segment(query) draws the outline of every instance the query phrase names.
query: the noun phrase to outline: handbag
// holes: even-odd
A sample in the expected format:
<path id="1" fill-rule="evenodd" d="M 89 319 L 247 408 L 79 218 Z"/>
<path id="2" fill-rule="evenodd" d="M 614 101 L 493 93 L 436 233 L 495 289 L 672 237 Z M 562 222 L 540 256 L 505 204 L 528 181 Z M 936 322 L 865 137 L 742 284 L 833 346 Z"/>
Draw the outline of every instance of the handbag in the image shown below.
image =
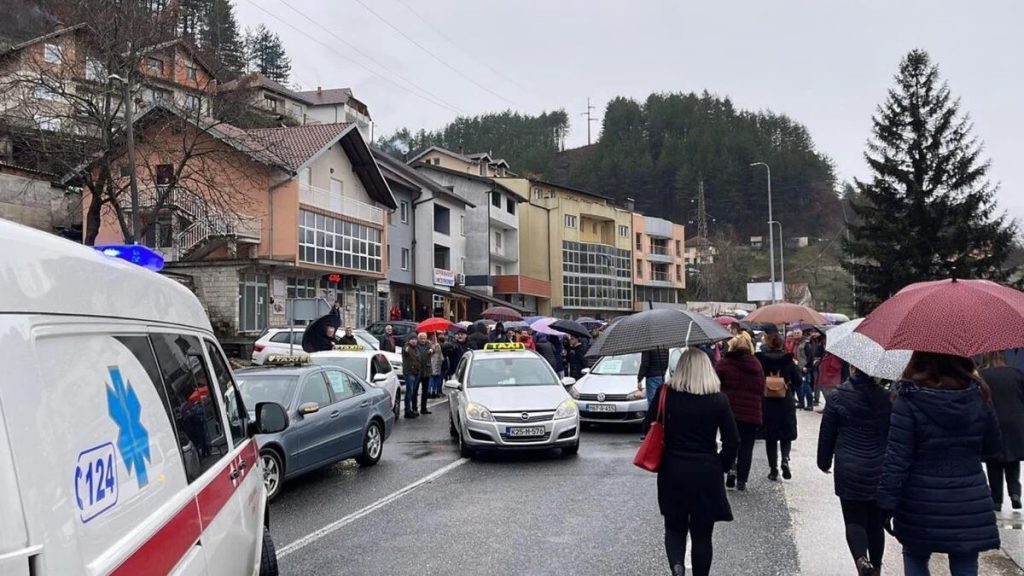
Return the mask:
<path id="1" fill-rule="evenodd" d="M 787 393 L 787 387 L 785 379 L 778 373 L 766 377 L 765 398 L 785 398 Z"/>
<path id="2" fill-rule="evenodd" d="M 661 389 L 658 394 L 658 418 L 651 425 L 633 460 L 634 465 L 650 472 L 657 472 L 661 464 L 664 447 L 664 431 L 665 403 L 668 392 L 667 385 L 662 385 Z"/>

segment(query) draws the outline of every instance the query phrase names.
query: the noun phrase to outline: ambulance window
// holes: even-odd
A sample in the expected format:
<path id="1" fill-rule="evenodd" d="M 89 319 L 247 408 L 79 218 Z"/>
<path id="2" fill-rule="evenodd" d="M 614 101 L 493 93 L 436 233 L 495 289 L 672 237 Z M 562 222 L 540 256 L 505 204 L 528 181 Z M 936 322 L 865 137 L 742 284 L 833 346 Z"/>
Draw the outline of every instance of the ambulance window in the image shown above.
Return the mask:
<path id="1" fill-rule="evenodd" d="M 168 400 L 165 390 L 162 384 L 161 376 L 149 338 L 144 335 L 136 335 L 134 336 L 115 336 L 114 338 L 127 348 L 135 357 L 143 367 L 157 391 L 163 405 L 164 405 L 165 411 L 170 412 Z"/>
<path id="2" fill-rule="evenodd" d="M 236 447 L 247 439 L 246 431 L 247 427 L 247 413 L 243 406 L 242 400 L 221 352 L 213 342 L 206 341 L 207 350 L 212 364 L 215 375 L 224 398 L 224 402 L 233 444 Z"/>
<path id="3" fill-rule="evenodd" d="M 168 397 L 172 421 L 176 429 L 188 480 L 192 482 L 220 460 L 227 452 L 227 441 L 217 402 L 217 394 L 211 394 L 211 380 L 204 361 L 200 341 L 195 337 L 171 334 L 153 334 L 151 338 Z"/>

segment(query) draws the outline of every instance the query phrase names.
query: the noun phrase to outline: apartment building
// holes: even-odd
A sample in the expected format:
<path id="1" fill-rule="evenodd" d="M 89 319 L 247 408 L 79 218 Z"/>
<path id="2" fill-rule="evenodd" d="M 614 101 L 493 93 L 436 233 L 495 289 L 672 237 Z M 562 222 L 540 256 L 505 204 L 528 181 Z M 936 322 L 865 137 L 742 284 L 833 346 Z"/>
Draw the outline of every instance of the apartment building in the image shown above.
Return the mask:
<path id="1" fill-rule="evenodd" d="M 661 307 L 670 307 L 685 308 L 686 268 L 685 231 L 683 226 L 664 219 L 633 213 L 632 220 L 634 242 L 633 251 L 634 310 L 638 311 Z"/>
<path id="2" fill-rule="evenodd" d="M 372 119 L 366 104 L 357 99 L 350 88 L 324 89 L 318 86 L 316 90 L 304 91 L 296 93 L 308 103 L 306 108 L 307 122 L 334 123 L 342 123 L 355 124 L 365 140 L 369 142 L 373 140 L 372 127 Z"/>

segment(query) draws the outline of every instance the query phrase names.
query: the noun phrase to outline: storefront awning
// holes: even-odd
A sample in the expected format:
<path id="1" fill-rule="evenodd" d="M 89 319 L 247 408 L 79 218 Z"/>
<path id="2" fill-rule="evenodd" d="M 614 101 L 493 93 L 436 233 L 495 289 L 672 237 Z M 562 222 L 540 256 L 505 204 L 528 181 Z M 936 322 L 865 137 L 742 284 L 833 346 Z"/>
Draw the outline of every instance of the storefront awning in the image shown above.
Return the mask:
<path id="1" fill-rule="evenodd" d="M 458 294 L 468 298 L 482 301 L 492 305 L 503 306 L 513 309 L 525 315 L 534 313 L 530 309 L 518 306 L 504 300 L 481 293 L 466 289 L 457 287 L 452 287 L 452 293 Z"/>

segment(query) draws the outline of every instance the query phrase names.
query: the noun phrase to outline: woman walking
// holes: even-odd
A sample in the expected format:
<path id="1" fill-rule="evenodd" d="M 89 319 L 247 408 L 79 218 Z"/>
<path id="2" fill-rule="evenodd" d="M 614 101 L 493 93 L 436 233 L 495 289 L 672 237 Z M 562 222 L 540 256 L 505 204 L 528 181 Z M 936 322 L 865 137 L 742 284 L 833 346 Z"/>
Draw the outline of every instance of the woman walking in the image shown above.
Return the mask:
<path id="1" fill-rule="evenodd" d="M 659 395 L 666 395 L 663 421 L 665 428 L 664 453 L 658 476 L 658 497 L 660 510 L 665 520 L 665 546 L 673 576 L 683 576 L 688 534 L 692 543 L 691 556 L 694 576 L 709 575 L 713 553 L 712 536 L 715 522 L 733 520 L 722 477 L 724 472 L 730 469 L 736 454 L 739 437 L 727 398 L 720 391 L 720 383 L 706 354 L 690 346 L 682 354 L 669 385 L 660 387 Z M 722 448 L 718 452 L 716 439 L 720 433 Z M 654 407 L 656 419 L 658 404 L 656 400 Z"/>
<path id="2" fill-rule="evenodd" d="M 727 475 L 726 486 L 741 491 L 745 490 L 751 467 L 756 432 L 763 422 L 762 411 L 764 399 L 765 377 L 761 365 L 753 355 L 753 345 L 745 333 L 741 333 L 728 341 L 728 350 L 714 367 L 720 380 L 722 392 L 727 396 L 731 410 L 736 420 L 739 436 L 739 448 L 736 466 Z"/>
<path id="3" fill-rule="evenodd" d="M 781 379 L 785 389 L 781 396 L 770 396 L 766 393 L 763 403 L 763 424 L 767 458 L 770 467 L 769 480 L 779 481 L 779 469 L 778 454 L 781 446 L 782 463 L 782 478 L 788 480 L 792 478 L 789 460 L 792 443 L 797 437 L 795 394 L 800 385 L 801 375 L 793 356 L 784 350 L 784 342 L 778 332 L 765 333 L 763 350 L 756 355 L 762 366 L 766 381 L 771 378 Z"/>
<path id="4" fill-rule="evenodd" d="M 991 352 L 984 355 L 980 367 L 980 374 L 991 390 L 992 401 L 1000 428 L 1002 440 L 1002 449 L 999 454 L 986 460 L 985 464 L 995 510 L 999 511 L 1002 507 L 1005 483 L 1013 509 L 1021 509 L 1020 461 L 1024 459 L 1024 374 L 1018 369 L 1006 365 L 1004 352 Z"/>
<path id="5" fill-rule="evenodd" d="M 440 332 L 431 334 L 429 347 L 430 361 L 429 394 L 429 398 L 437 398 L 441 396 L 443 381 L 443 377 L 445 366 L 445 357 L 443 351 L 443 345 L 445 341 L 445 334 Z"/>
<path id="6" fill-rule="evenodd" d="M 851 366 L 851 378 L 839 386 L 825 407 L 820 427 L 817 455 L 817 466 L 827 474 L 835 461 L 834 485 L 836 494 L 840 499 L 846 531 L 846 539 L 859 576 L 873 576 L 880 574 L 885 542 L 883 518 L 877 503 L 878 484 L 885 453 L 891 409 L 890 395 L 873 378 Z"/>
<path id="7" fill-rule="evenodd" d="M 903 376 L 893 407 L 886 451 L 878 494 L 878 506 L 893 517 L 893 532 L 903 546 L 905 576 L 929 576 L 928 562 L 932 553 L 947 553 L 951 576 L 975 576 L 978 572 L 978 554 L 982 551 L 999 548 L 1000 542 L 989 490 L 981 464 L 981 458 L 1000 450 L 999 426 L 986 384 L 976 376 L 974 362 L 968 358 L 937 353 L 914 352 Z"/>

